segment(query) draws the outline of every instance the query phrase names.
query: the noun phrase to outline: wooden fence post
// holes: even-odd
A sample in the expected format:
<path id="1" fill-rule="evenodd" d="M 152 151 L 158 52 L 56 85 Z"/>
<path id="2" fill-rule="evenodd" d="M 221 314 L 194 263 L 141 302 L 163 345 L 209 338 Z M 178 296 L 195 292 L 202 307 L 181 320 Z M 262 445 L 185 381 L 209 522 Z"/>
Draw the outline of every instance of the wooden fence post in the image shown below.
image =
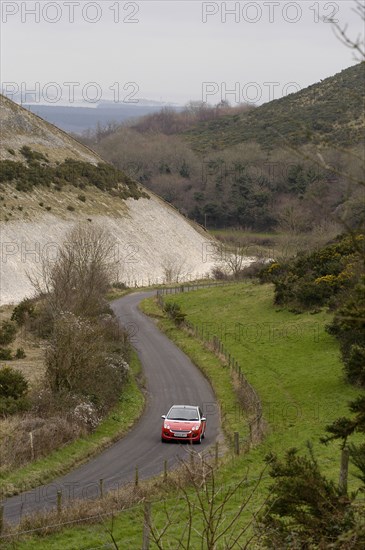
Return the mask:
<path id="1" fill-rule="evenodd" d="M 150 546 L 150 537 L 151 515 L 151 502 L 145 501 L 144 506 L 144 514 L 143 533 L 142 550 L 149 550 Z"/>
<path id="2" fill-rule="evenodd" d="M 29 432 L 29 438 L 30 450 L 30 454 L 31 460 L 34 460 L 34 447 L 33 432 Z"/>
<path id="3" fill-rule="evenodd" d="M 104 485 L 104 480 L 102 479 L 99 480 L 99 485 L 100 497 L 103 498 L 104 494 L 104 488 L 103 483 Z"/>
<path id="4" fill-rule="evenodd" d="M 60 515 L 62 511 L 62 493 L 59 489 L 57 492 L 57 514 Z"/>
<path id="5" fill-rule="evenodd" d="M 0 505 L 0 535 L 2 534 L 4 525 L 4 506 L 2 505 Z"/>
<path id="6" fill-rule="evenodd" d="M 345 447 L 345 448 L 342 449 L 341 454 L 340 474 L 339 477 L 339 489 L 342 493 L 343 494 L 347 494 L 348 473 L 349 455 L 349 449 Z"/>
<path id="7" fill-rule="evenodd" d="M 167 479 L 167 475 L 168 473 L 167 466 L 167 461 L 165 458 L 164 463 L 164 480 L 166 483 Z"/>
<path id="8" fill-rule="evenodd" d="M 194 455 L 193 450 L 190 454 L 190 459 L 192 471 L 194 470 Z"/>
<path id="9" fill-rule="evenodd" d="M 234 432 L 234 450 L 236 455 L 238 455 L 240 454 L 239 441 L 239 434 L 238 432 Z"/>
<path id="10" fill-rule="evenodd" d="M 138 467 L 136 464 L 135 471 L 135 486 L 137 487 L 139 483 L 139 476 Z"/>

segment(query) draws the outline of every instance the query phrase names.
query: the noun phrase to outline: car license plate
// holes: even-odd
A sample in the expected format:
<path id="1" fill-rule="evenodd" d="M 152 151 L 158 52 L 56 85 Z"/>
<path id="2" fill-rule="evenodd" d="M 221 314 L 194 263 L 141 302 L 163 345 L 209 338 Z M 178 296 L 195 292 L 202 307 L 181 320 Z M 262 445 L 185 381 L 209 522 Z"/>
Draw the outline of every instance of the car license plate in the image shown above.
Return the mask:
<path id="1" fill-rule="evenodd" d="M 175 435 L 174 433 L 175 437 L 187 437 L 187 434 L 179 433 L 175 433 Z"/>

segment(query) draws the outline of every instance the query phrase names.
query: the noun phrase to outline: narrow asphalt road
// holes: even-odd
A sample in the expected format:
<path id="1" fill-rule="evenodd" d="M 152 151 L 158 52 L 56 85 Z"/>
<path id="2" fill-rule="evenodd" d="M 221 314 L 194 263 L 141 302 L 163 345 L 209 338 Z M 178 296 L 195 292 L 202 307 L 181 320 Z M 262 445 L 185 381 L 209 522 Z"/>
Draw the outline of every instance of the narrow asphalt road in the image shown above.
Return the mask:
<path id="1" fill-rule="evenodd" d="M 112 306 L 122 326 L 126 327 L 143 366 L 147 391 L 147 403 L 144 413 L 134 428 L 123 438 L 93 459 L 64 476 L 51 483 L 10 498 L 4 501 L 4 520 L 15 524 L 26 514 L 55 507 L 57 491 L 62 490 L 63 502 L 76 498 L 91 498 L 97 495 L 99 490 L 99 479 L 104 479 L 105 490 L 116 488 L 134 479 L 136 464 L 141 478 L 147 478 L 160 473 L 166 459 L 170 468 L 181 457 L 186 457 L 186 444 L 165 444 L 160 441 L 161 415 L 167 412 L 171 404 L 199 404 L 207 418 L 207 428 L 206 437 L 201 445 L 193 448 L 200 451 L 213 444 L 219 433 L 219 415 L 214 394 L 210 385 L 186 355 L 158 330 L 153 321 L 138 310 L 140 300 L 153 295 L 153 291 L 128 295 L 114 302 Z"/>

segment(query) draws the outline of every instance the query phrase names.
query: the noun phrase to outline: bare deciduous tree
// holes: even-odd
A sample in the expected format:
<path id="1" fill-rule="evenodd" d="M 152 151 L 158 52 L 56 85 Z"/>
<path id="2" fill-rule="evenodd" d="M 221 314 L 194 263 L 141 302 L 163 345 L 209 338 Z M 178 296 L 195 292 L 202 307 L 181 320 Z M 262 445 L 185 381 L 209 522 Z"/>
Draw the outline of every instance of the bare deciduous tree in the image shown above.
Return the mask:
<path id="1" fill-rule="evenodd" d="M 247 475 L 227 486 L 217 482 L 214 468 L 204 456 L 196 453 L 191 453 L 194 459 L 182 462 L 186 474 L 187 484 L 178 483 L 178 489 L 181 494 L 185 512 L 181 513 L 181 502 L 174 506 L 167 502 L 164 507 L 163 520 L 159 517 L 154 523 L 151 519 L 149 527 L 152 539 L 156 546 L 160 550 L 180 548 L 186 550 L 195 550 L 199 548 L 206 550 L 215 550 L 222 548 L 229 550 L 236 548 L 245 549 L 249 548 L 255 536 L 254 529 L 256 513 L 260 511 L 265 503 L 261 504 L 258 510 L 250 515 L 249 519 L 243 519 L 243 513 L 252 501 L 263 476 L 264 470 L 251 486 Z"/>
<path id="2" fill-rule="evenodd" d="M 68 311 L 80 316 L 92 316 L 100 314 L 104 306 L 104 296 L 113 278 L 115 269 L 115 243 L 109 232 L 101 227 L 88 225 L 80 223 L 67 234 L 64 242 L 58 250 L 57 258 L 53 261 L 47 257 L 43 257 L 38 272 L 28 275 L 38 295 L 44 296 L 52 317 L 63 311 Z"/>
<path id="3" fill-rule="evenodd" d="M 351 38 L 348 33 L 348 25 L 341 26 L 338 21 L 334 19 L 330 19 L 335 34 L 340 41 L 346 46 L 354 51 L 356 60 L 361 61 L 365 60 L 365 48 L 364 37 L 360 35 L 355 38 Z M 365 3 L 361 0 L 355 0 L 355 6 L 353 10 L 365 24 Z"/>
<path id="4" fill-rule="evenodd" d="M 166 256 L 162 264 L 163 275 L 165 284 L 178 283 L 182 279 L 186 279 L 191 271 L 187 264 L 186 259 L 181 257 L 175 256 Z"/>
<path id="5" fill-rule="evenodd" d="M 222 243 L 217 243 L 215 249 L 215 255 L 217 264 L 217 268 L 221 270 L 228 275 L 232 275 L 234 278 L 238 278 L 240 273 L 245 266 L 248 259 L 247 252 L 249 247 L 246 244 L 227 247 Z"/>

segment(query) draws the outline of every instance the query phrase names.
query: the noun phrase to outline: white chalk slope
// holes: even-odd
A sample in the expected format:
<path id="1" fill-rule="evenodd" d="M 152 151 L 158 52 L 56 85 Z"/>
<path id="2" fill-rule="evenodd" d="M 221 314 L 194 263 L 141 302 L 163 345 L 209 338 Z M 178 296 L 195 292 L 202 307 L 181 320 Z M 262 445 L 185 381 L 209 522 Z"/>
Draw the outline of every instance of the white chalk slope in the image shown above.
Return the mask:
<path id="1" fill-rule="evenodd" d="M 128 213 L 121 217 L 102 215 L 93 216 L 90 223 L 101 225 L 109 230 L 117 242 L 115 249 L 115 257 L 117 268 L 116 278 L 130 286 L 139 286 L 163 282 L 169 279 L 183 281 L 192 280 L 208 275 L 214 264 L 212 241 L 199 232 L 176 211 L 165 204 L 153 195 L 150 199 L 127 200 Z M 75 216 L 67 218 L 62 218 L 47 214 L 36 220 L 0 223 L 1 235 L 1 249 L 2 253 L 0 287 L 0 304 L 15 302 L 32 295 L 32 287 L 26 273 L 34 273 L 39 267 L 42 257 L 53 258 L 66 233 L 83 218 Z"/>

